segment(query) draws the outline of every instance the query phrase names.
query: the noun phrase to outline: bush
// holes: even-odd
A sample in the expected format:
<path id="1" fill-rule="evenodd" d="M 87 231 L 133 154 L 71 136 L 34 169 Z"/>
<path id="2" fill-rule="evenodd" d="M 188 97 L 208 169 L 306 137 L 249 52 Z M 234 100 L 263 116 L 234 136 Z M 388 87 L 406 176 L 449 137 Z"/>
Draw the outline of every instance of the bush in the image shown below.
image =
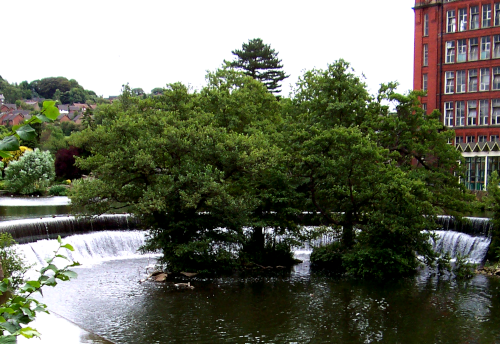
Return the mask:
<path id="1" fill-rule="evenodd" d="M 34 151 L 28 151 L 22 155 L 18 161 L 12 161 L 5 170 L 5 174 L 6 186 L 9 191 L 15 193 L 26 194 L 43 193 L 55 176 L 54 167 L 54 161 L 49 152 L 43 152 L 36 148 Z"/>
<path id="2" fill-rule="evenodd" d="M 51 187 L 49 191 L 49 194 L 53 196 L 66 196 L 67 194 L 67 188 L 63 185 L 55 185 Z"/>
<path id="3" fill-rule="evenodd" d="M 1 264 L 5 278 L 12 278 L 12 285 L 14 289 L 18 288 L 24 280 L 24 275 L 26 271 L 31 267 L 26 265 L 22 257 L 16 251 L 15 246 L 17 244 L 10 233 L 2 232 L 0 235 L 0 258 Z"/>
<path id="4" fill-rule="evenodd" d="M 58 178 L 71 180 L 81 178 L 82 172 L 79 168 L 75 166 L 75 156 L 80 156 L 80 152 L 78 148 L 74 147 L 67 148 L 69 149 L 63 148 L 58 150 L 55 156 L 55 171 Z"/>
<path id="5" fill-rule="evenodd" d="M 32 149 L 25 146 L 20 146 L 19 149 L 20 150 L 12 151 L 9 153 L 13 156 L 6 158 L 5 157 L 2 161 L 4 165 L 4 167 L 7 167 L 10 162 L 14 161 L 18 161 L 23 154 L 28 151 L 32 151 Z"/>
<path id="6" fill-rule="evenodd" d="M 311 264 L 312 269 L 322 269 L 337 273 L 344 273 L 345 271 L 343 260 L 343 256 L 344 252 L 340 240 L 327 245 L 313 248 L 310 258 Z"/>

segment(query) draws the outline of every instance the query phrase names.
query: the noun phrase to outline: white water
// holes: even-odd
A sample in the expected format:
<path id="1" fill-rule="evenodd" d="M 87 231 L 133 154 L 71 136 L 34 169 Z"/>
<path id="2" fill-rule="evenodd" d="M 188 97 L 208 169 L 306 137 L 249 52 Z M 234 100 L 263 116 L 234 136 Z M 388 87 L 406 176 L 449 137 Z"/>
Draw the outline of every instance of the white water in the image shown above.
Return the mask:
<path id="1" fill-rule="evenodd" d="M 459 254 L 463 257 L 468 257 L 468 261 L 479 264 L 482 263 L 487 252 L 491 239 L 487 237 L 479 236 L 474 237 L 463 233 L 452 231 L 434 231 L 440 238 L 434 242 L 432 242 L 434 251 L 442 254 L 449 252 L 453 260 L 456 259 Z"/>
<path id="2" fill-rule="evenodd" d="M 141 231 L 104 231 L 87 234 L 70 236 L 63 239 L 63 244 L 69 244 L 75 248 L 73 252 L 62 248 L 58 253 L 66 256 L 72 262 L 79 262 L 84 267 L 88 267 L 107 260 L 140 257 L 145 257 L 137 251 L 145 243 L 145 232 Z M 37 242 L 19 245 L 19 252 L 25 256 L 25 260 L 30 264 L 35 264 L 34 269 L 38 269 L 42 266 L 46 265 L 46 259 L 54 257 L 54 252 L 59 246 L 57 240 L 39 240 Z M 58 259 L 54 262 L 60 268 L 68 263 L 62 259 Z"/>
<path id="3" fill-rule="evenodd" d="M 0 206 L 6 207 L 13 206 L 50 206 L 69 205 L 70 201 L 68 197 L 64 196 L 56 196 L 52 197 L 0 197 Z"/>

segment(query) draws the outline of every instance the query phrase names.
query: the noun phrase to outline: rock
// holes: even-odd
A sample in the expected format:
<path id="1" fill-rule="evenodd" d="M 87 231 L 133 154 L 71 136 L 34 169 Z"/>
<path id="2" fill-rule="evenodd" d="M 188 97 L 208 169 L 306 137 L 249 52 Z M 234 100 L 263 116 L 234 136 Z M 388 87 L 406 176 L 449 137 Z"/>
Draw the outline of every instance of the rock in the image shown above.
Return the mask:
<path id="1" fill-rule="evenodd" d="M 198 275 L 198 273 L 182 272 L 179 273 L 187 277 L 193 277 L 197 275 Z"/>
<path id="2" fill-rule="evenodd" d="M 186 283 L 180 283 L 174 284 L 175 287 L 179 289 L 188 289 L 193 290 L 194 288 L 194 286 L 192 286 L 191 287 L 190 282 Z"/>
<path id="3" fill-rule="evenodd" d="M 497 269 L 494 273 L 495 275 L 500 276 L 500 269 Z"/>
<path id="4" fill-rule="evenodd" d="M 151 276 L 149 277 L 156 276 L 163 273 L 163 271 L 158 270 L 153 272 L 149 275 Z"/>
<path id="5" fill-rule="evenodd" d="M 169 274 L 163 273 L 161 273 L 154 276 L 154 281 L 159 282 L 163 282 L 167 279 L 168 275 Z"/>

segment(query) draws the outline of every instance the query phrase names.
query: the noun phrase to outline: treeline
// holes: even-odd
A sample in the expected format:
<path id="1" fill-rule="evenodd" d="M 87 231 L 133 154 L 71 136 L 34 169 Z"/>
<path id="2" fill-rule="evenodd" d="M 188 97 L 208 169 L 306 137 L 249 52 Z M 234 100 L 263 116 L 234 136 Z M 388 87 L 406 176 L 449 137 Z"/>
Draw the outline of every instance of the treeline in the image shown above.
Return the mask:
<path id="1" fill-rule="evenodd" d="M 405 275 L 415 271 L 422 262 L 433 265 L 437 258 L 430 245 L 430 231 L 437 228 L 435 220 L 438 214 L 460 215 L 467 210 L 473 198 L 459 181 L 464 167 L 460 153 L 449 142 L 454 134 L 443 127 L 437 111 L 427 116 L 421 108 L 418 91 L 403 95 L 395 92 L 395 84 L 383 85 L 376 96 L 370 96 L 364 82 L 345 61 L 340 60 L 324 69 L 307 70 L 300 78 L 290 98 L 277 98 L 257 79 L 234 70 L 230 65 L 207 75 L 207 86 L 195 92 L 179 83 L 169 85 L 154 97 L 139 97 L 127 87 L 117 102 L 97 108 L 93 125 L 69 138 L 71 144 L 86 152 L 86 157 L 76 159 L 78 167 L 92 172 L 93 177 L 75 184 L 71 202 L 91 214 L 123 210 L 136 214 L 152 232 L 144 250 L 162 250 L 164 262 L 170 271 L 193 271 L 218 272 L 258 265 L 289 265 L 292 261 L 291 246 L 298 241 L 327 233 L 337 241 L 326 250 L 315 251 L 314 260 L 338 271 L 360 276 L 383 277 Z M 305 218 L 319 227 L 306 233 L 302 229 Z"/>
<path id="2" fill-rule="evenodd" d="M 38 80 L 34 80 L 30 82 L 26 81 L 19 83 L 10 83 L 0 76 L 0 94 L 3 94 L 5 98 L 5 103 L 14 104 L 18 101 L 34 99 L 49 99 L 58 101 L 62 104 L 82 103 L 95 104 L 101 103 L 105 101 L 101 96 L 97 96 L 95 91 L 87 90 L 79 84 L 76 80 L 63 77 L 49 77 Z"/>

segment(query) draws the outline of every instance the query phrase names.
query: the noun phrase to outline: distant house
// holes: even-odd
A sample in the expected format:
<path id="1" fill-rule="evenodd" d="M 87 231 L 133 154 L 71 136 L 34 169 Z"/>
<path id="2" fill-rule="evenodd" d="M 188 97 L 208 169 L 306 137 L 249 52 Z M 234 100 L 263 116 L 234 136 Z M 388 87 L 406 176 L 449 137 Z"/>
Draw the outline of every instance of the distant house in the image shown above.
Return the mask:
<path id="1" fill-rule="evenodd" d="M 10 126 L 17 125 L 26 120 L 31 118 L 30 111 L 28 110 L 17 110 L 10 112 L 6 115 L 4 115 L 1 119 L 1 124 L 4 125 L 8 125 Z"/>
<path id="2" fill-rule="evenodd" d="M 3 94 L 0 94 L 0 105 L 4 103 L 5 102 L 5 98 Z"/>
<path id="3" fill-rule="evenodd" d="M 57 118 L 58 121 L 61 122 L 66 122 L 71 121 L 71 118 L 67 115 L 69 114 L 60 114 Z"/>
<path id="4" fill-rule="evenodd" d="M 69 112 L 69 105 L 58 105 L 57 107 L 58 107 L 60 115 L 61 114 L 68 114 Z"/>
<path id="5" fill-rule="evenodd" d="M 2 104 L 0 108 L 0 112 L 4 113 L 5 112 L 9 112 L 13 110 L 17 110 L 17 106 L 14 104 Z"/>
<path id="6" fill-rule="evenodd" d="M 74 123 L 79 124 L 81 124 L 84 116 L 83 114 L 79 114 L 72 119 Z"/>
<path id="7" fill-rule="evenodd" d="M 38 102 L 32 99 L 29 99 L 23 100 L 24 103 L 28 105 L 33 106 L 34 110 L 39 111 L 40 109 Z"/>
<path id="8" fill-rule="evenodd" d="M 75 112 L 80 112 L 80 108 L 77 106 L 69 106 L 69 113 L 70 115 L 74 113 Z"/>

